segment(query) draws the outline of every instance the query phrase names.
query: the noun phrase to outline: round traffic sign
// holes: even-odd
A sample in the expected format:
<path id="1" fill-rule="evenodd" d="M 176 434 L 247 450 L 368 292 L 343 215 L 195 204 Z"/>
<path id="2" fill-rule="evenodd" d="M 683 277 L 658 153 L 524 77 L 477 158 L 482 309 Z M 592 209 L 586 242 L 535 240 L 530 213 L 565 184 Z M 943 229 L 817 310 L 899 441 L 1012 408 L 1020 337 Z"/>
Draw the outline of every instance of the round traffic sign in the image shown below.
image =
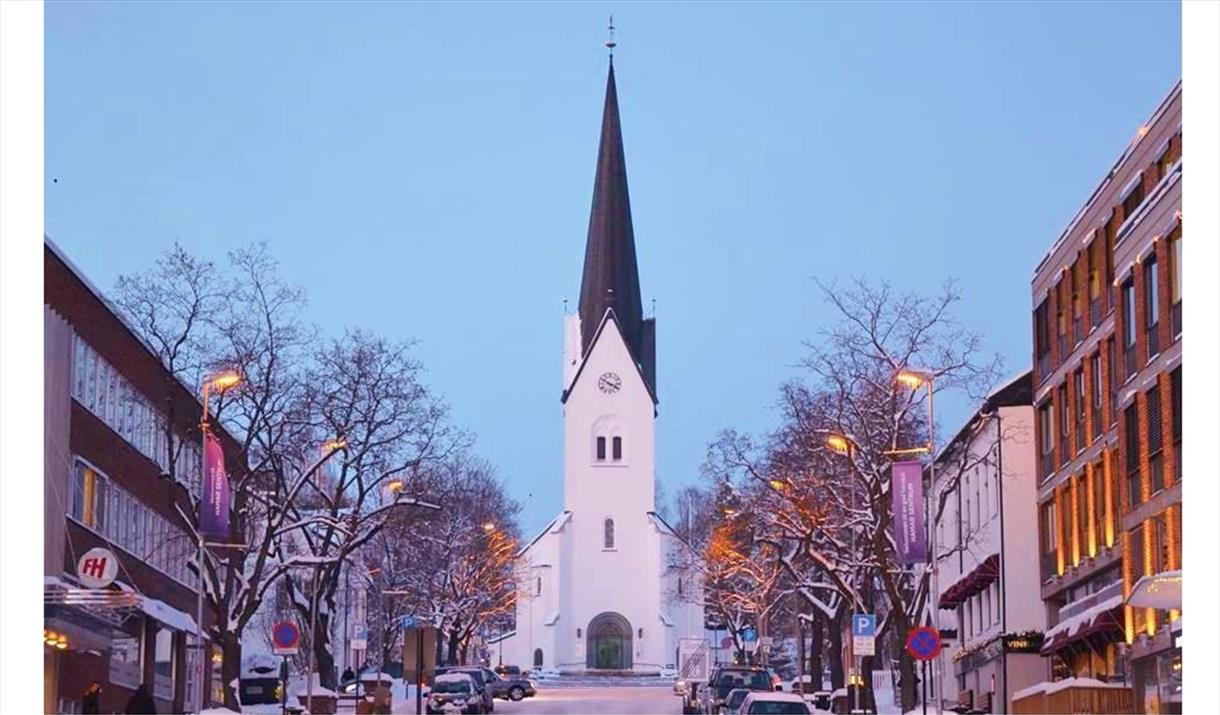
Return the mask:
<path id="1" fill-rule="evenodd" d="M 273 626 L 272 633 L 273 644 L 276 649 L 293 649 L 298 646 L 300 638 L 300 632 L 297 626 L 291 622 L 286 621 L 277 623 Z"/>
<path id="2" fill-rule="evenodd" d="M 940 635 L 936 629 L 926 626 L 922 626 L 909 630 L 905 644 L 906 649 L 911 656 L 917 660 L 930 660 L 938 656 L 942 646 Z"/>

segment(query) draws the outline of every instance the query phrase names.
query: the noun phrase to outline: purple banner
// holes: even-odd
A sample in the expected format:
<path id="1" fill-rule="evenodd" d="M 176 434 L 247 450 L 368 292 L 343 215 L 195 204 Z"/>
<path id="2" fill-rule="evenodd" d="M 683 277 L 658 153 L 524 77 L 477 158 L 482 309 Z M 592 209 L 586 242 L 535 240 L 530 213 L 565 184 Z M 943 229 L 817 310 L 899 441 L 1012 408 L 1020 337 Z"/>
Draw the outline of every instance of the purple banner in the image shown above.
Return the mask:
<path id="1" fill-rule="evenodd" d="M 894 462 L 891 466 L 891 501 L 894 533 L 898 560 L 903 564 L 927 563 L 928 553 L 924 514 L 925 509 L 922 480 L 923 464 L 918 461 Z"/>
<path id="2" fill-rule="evenodd" d="M 204 458 L 203 499 L 201 515 L 200 531 L 205 536 L 228 537 L 229 533 L 230 487 L 224 464 L 224 455 L 220 443 L 209 431 L 205 437 Z"/>

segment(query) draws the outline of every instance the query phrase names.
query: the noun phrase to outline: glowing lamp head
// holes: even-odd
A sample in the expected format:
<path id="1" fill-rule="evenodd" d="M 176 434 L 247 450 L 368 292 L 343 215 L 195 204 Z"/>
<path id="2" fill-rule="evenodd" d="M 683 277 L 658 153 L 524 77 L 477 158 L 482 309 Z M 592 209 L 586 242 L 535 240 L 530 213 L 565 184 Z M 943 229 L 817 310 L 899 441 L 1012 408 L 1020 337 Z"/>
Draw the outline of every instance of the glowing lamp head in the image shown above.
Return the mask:
<path id="1" fill-rule="evenodd" d="M 850 443 L 846 437 L 842 435 L 833 434 L 826 437 L 826 446 L 833 451 L 842 454 L 848 454 L 850 449 Z"/>
<path id="2" fill-rule="evenodd" d="M 222 392 L 237 386 L 243 382 L 243 378 L 237 371 L 229 370 L 212 375 L 208 380 L 208 384 L 211 389 L 218 392 Z"/>
<path id="3" fill-rule="evenodd" d="M 785 483 L 778 479 L 770 479 L 769 483 L 771 487 L 777 490 L 781 490 L 785 488 Z"/>
<path id="4" fill-rule="evenodd" d="M 334 440 L 329 441 L 324 444 L 324 450 L 328 452 L 336 451 L 347 447 L 347 442 L 345 438 L 339 438 Z"/>
<path id="5" fill-rule="evenodd" d="M 902 370 L 895 377 L 896 381 L 906 386 L 911 389 L 916 389 L 922 386 L 926 380 L 925 376 L 916 372 L 908 370 Z"/>
<path id="6" fill-rule="evenodd" d="M 496 530 L 496 524 L 490 521 L 483 524 L 482 527 L 485 532 L 490 533 Z"/>
<path id="7" fill-rule="evenodd" d="M 394 480 L 389 482 L 387 486 L 388 491 L 396 494 L 402 492 L 406 484 L 401 480 Z"/>

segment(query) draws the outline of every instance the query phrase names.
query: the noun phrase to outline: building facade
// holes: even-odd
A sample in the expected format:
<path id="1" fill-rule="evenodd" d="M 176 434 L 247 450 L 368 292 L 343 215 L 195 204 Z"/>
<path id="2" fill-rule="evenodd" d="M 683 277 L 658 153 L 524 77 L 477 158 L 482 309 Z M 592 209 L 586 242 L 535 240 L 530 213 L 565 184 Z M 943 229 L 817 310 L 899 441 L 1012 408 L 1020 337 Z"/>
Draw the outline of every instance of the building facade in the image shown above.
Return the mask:
<path id="1" fill-rule="evenodd" d="M 1025 557 L 1036 550 L 1036 473 L 1032 372 L 1026 371 L 995 390 L 938 455 L 934 494 L 949 494 L 937 526 L 940 628 L 955 631 L 958 637 L 948 642 L 941 656 L 946 659 L 945 697 L 982 712 L 1011 713 L 1011 694 L 1042 680 L 1045 668 L 1038 651 L 1046 619 L 1040 600 L 1037 562 Z"/>
<path id="2" fill-rule="evenodd" d="M 1141 607 L 1149 578 L 1181 582 L 1181 239 L 1181 88 L 1180 81 L 1147 121 L 1034 272 L 1032 284 L 1038 479 L 1039 579 L 1049 627 L 1042 652 L 1048 658 L 1048 681 L 1076 678 L 1091 688 L 1119 690 L 1105 697 L 1115 706 L 1127 697 L 1135 712 L 1181 712 L 1181 649 L 1175 646 L 1181 607 Z"/>
<path id="3" fill-rule="evenodd" d="M 196 548 L 193 527 L 181 516 L 193 514 L 190 495 L 198 495 L 202 469 L 199 403 L 111 309 L 105 299 L 48 239 L 44 251 L 44 334 L 45 402 L 44 425 L 44 712 L 80 712 L 85 689 L 93 680 L 102 684 L 101 712 L 123 712 L 134 689 L 144 683 L 162 712 L 183 712 L 191 706 L 202 681 L 214 701 L 224 700 L 219 688 L 220 650 L 195 648 L 198 579 L 192 565 Z M 88 550 L 101 547 L 116 556 L 119 568 L 114 583 L 106 588 L 85 588 L 78 577 L 78 563 Z"/>
<path id="4" fill-rule="evenodd" d="M 683 542 L 655 511 L 655 420 L 657 413 L 655 358 L 655 321 L 643 317 L 613 63 L 608 76 L 593 199 L 578 313 L 566 316 L 562 400 L 564 416 L 564 509 L 520 554 L 528 569 L 517 596 L 515 632 L 503 639 L 505 658 L 526 667 L 566 671 L 656 671 L 676 665 L 679 638 L 703 636 L 703 609 Z"/>

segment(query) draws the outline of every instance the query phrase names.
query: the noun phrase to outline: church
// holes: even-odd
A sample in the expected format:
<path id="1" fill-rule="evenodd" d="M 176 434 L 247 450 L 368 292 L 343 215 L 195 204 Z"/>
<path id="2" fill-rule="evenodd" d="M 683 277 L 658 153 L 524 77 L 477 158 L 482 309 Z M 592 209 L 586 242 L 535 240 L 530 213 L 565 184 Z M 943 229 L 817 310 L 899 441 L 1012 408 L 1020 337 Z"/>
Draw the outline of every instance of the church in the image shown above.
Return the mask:
<path id="1" fill-rule="evenodd" d="M 655 510 L 655 422 L 657 416 L 656 321 L 643 315 L 613 62 L 611 55 L 578 310 L 564 318 L 563 386 L 564 444 L 564 510 L 521 550 L 522 574 L 517 594 L 515 631 L 503 638 L 503 662 L 567 673 L 606 671 L 649 673 L 677 666 L 679 638 L 703 637 L 703 610 L 692 552 Z"/>

